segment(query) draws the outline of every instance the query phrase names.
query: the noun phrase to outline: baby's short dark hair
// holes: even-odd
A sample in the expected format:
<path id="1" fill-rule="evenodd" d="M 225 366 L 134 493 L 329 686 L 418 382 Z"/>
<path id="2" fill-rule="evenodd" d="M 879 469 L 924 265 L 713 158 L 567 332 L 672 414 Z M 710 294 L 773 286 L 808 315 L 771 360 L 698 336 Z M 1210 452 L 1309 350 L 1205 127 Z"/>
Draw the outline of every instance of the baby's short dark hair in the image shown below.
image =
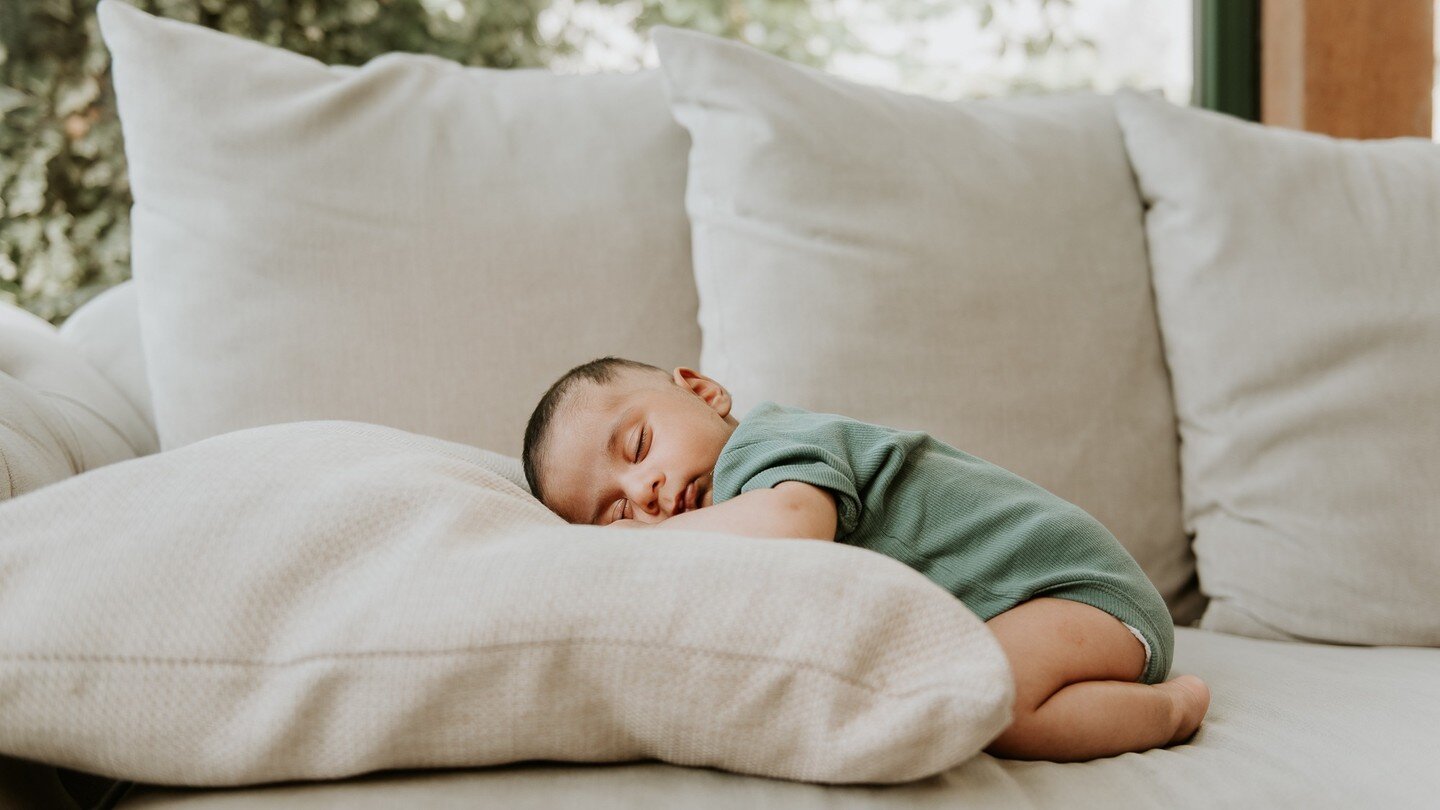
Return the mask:
<path id="1" fill-rule="evenodd" d="M 668 372 L 654 365 L 607 355 L 572 368 L 551 385 L 542 397 L 529 418 L 523 440 L 522 461 L 526 481 L 535 497 L 545 502 L 540 486 L 541 474 L 539 457 L 555 415 L 571 391 L 581 382 L 590 382 L 603 385 L 613 382 L 621 371 L 627 369 L 655 372 L 668 377 Z"/>

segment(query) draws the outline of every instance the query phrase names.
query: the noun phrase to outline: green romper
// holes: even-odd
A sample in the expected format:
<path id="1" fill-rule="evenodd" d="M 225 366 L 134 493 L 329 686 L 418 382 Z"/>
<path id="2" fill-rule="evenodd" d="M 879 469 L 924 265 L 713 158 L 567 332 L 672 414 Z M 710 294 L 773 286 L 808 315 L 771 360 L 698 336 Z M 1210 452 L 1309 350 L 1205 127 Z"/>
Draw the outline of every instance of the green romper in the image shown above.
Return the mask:
<path id="1" fill-rule="evenodd" d="M 742 493 L 792 480 L 823 487 L 835 495 L 838 515 L 835 541 L 872 550 L 904 562 L 957 597 L 984 621 L 1039 595 L 1069 599 L 1100 608 L 1138 631 L 1149 650 L 1142 683 L 1160 683 L 1169 675 L 1173 652 L 1173 623 L 1161 596 L 1130 554 L 1100 522 L 1077 506 L 1011 472 L 941 442 L 923 432 L 892 429 L 843 417 L 763 402 L 752 409 L 726 442 L 714 470 L 712 500 L 717 504 Z"/>

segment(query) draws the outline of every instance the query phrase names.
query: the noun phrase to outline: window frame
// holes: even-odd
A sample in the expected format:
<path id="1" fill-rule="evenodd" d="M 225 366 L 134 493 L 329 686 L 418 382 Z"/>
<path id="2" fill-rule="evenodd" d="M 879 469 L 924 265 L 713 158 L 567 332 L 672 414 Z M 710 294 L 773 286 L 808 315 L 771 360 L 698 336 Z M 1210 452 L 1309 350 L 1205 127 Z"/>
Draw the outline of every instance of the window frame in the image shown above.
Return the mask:
<path id="1" fill-rule="evenodd" d="M 1259 0 L 1193 0 L 1193 37 L 1194 59 L 1192 102 L 1195 106 L 1230 114 L 1251 121 L 1258 121 L 1260 116 L 1259 92 L 1260 86 Z"/>

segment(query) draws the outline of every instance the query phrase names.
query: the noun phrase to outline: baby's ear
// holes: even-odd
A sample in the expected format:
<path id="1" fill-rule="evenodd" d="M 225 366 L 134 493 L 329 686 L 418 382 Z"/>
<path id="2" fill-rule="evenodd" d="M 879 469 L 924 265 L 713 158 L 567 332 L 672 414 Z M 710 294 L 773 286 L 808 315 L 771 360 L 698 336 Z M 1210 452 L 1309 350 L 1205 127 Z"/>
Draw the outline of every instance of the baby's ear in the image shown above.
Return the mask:
<path id="1" fill-rule="evenodd" d="M 718 382 L 688 367 L 676 367 L 673 373 L 674 381 L 679 385 L 691 391 L 703 400 L 723 418 L 729 415 L 732 404 L 731 397 L 727 389 Z"/>

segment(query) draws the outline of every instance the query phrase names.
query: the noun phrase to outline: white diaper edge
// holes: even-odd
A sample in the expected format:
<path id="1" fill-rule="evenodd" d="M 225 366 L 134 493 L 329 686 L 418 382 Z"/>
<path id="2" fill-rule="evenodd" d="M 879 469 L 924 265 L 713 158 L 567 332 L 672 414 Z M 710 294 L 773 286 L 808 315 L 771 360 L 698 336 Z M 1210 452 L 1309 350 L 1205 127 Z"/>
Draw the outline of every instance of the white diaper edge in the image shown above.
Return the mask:
<path id="1" fill-rule="evenodd" d="M 1122 621 L 1122 624 L 1143 644 L 1145 651 L 1145 669 L 1148 670 L 1151 657 L 1151 652 L 1150 645 L 1141 632 L 1131 625 Z M 1141 678 L 1143 679 L 1144 673 L 1142 672 Z"/>

